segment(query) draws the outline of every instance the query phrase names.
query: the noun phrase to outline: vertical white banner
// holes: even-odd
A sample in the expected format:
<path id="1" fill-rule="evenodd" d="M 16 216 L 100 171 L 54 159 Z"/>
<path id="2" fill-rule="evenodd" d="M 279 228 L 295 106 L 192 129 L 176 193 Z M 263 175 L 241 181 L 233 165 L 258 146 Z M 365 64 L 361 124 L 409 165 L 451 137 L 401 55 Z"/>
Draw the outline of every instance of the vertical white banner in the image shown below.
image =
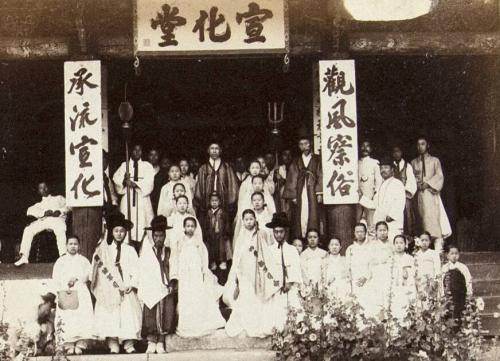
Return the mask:
<path id="1" fill-rule="evenodd" d="M 71 207 L 81 207 L 102 206 L 103 202 L 102 138 L 101 80 L 101 61 L 72 61 L 64 63 L 65 120 L 65 153 L 66 175 L 66 195 L 67 205 Z"/>
<path id="2" fill-rule="evenodd" d="M 319 84 L 321 115 L 321 151 L 323 174 L 323 195 L 325 204 L 354 204 L 359 202 L 358 189 L 358 148 L 355 68 L 354 60 L 330 60 L 319 62 Z"/>

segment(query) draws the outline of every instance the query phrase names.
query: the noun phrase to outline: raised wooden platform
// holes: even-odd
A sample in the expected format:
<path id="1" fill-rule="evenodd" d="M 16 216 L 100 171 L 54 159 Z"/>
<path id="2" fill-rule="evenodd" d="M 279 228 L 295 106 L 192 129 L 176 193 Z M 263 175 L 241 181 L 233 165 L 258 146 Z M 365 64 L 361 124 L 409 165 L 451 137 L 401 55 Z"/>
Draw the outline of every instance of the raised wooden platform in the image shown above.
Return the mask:
<path id="1" fill-rule="evenodd" d="M 25 264 L 19 267 L 17 267 L 12 264 L 0 263 L 0 280 L 9 280 L 48 279 L 52 278 L 53 263 L 47 263 Z"/>

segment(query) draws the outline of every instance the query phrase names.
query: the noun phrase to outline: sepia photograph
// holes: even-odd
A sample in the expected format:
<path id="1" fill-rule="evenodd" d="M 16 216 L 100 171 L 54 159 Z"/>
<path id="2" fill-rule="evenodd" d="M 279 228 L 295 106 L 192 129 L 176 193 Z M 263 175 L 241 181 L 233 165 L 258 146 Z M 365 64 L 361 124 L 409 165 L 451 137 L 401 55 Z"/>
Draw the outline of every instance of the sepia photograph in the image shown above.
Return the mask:
<path id="1" fill-rule="evenodd" d="M 0 361 L 500 361 L 500 218 L 500 156 L 496 139 L 500 137 L 500 0 L 0 0 Z"/>

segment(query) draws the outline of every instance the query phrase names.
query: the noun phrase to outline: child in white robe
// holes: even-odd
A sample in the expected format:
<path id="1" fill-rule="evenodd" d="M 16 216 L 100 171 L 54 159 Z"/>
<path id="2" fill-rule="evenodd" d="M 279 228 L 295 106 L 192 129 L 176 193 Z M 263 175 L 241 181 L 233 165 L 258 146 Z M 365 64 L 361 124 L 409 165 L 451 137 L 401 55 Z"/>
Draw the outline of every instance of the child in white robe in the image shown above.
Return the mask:
<path id="1" fill-rule="evenodd" d="M 186 159 L 181 159 L 179 162 L 179 166 L 181 173 L 181 180 L 182 180 L 188 184 L 191 191 L 191 194 L 194 194 L 195 187 L 196 183 L 196 179 L 190 171 L 190 165 L 188 160 Z"/>
<path id="2" fill-rule="evenodd" d="M 106 223 L 109 231 L 109 244 L 107 240 L 102 240 L 94 253 L 92 267 L 91 289 L 96 299 L 95 310 L 95 327 L 98 338 L 106 340 L 111 353 L 119 353 L 119 345 L 123 344 L 126 353 L 135 353 L 134 341 L 141 338 L 142 316 L 142 310 L 137 294 L 137 287 L 138 255 L 133 247 L 123 243 L 127 233 L 134 225 L 119 213 L 109 216 Z"/>
<path id="3" fill-rule="evenodd" d="M 365 298 L 369 298 L 369 293 L 366 284 L 368 277 L 368 268 L 369 252 L 368 242 L 366 238 L 367 234 L 367 226 L 363 223 L 357 223 L 354 228 L 355 241 L 346 249 L 346 260 L 348 271 L 348 275 L 351 284 L 350 291 L 357 299 L 360 304 L 364 303 Z"/>
<path id="4" fill-rule="evenodd" d="M 440 252 L 430 249 L 431 237 L 428 232 L 424 232 L 420 237 L 420 250 L 416 252 L 415 256 L 416 268 L 417 290 L 428 295 L 436 295 L 441 275 L 441 267 Z"/>
<path id="5" fill-rule="evenodd" d="M 94 313 L 90 293 L 87 285 L 89 281 L 91 266 L 88 259 L 78 253 L 80 244 L 79 238 L 75 236 L 70 236 L 67 241 L 67 253 L 60 257 L 58 259 L 54 265 L 52 277 L 56 295 L 58 296 L 56 312 L 56 326 L 61 320 L 64 331 L 63 337 L 64 345 L 68 355 L 74 354 L 79 355 L 87 348 L 86 340 L 93 338 L 93 329 Z M 76 292 L 79 306 L 75 309 L 62 309 L 66 306 L 60 302 L 60 298 L 65 296 L 65 292 Z"/>
<path id="6" fill-rule="evenodd" d="M 208 251 L 201 237 L 197 236 L 195 231 L 198 227 L 198 223 L 194 217 L 187 217 L 184 221 L 184 235 L 172 248 L 172 253 L 170 265 L 172 274 L 171 279 L 178 279 L 178 321 L 177 334 L 182 337 L 199 337 L 211 334 L 216 330 L 225 326 L 225 321 L 220 312 L 218 301 L 222 292 L 221 287 L 218 286 L 216 277 L 211 272 L 208 267 Z"/>
<path id="7" fill-rule="evenodd" d="M 299 254 L 299 255 L 303 252 L 304 248 L 304 244 L 302 239 L 301 238 L 297 238 L 292 241 L 292 245 L 296 248 Z"/>
<path id="8" fill-rule="evenodd" d="M 311 229 L 306 232 L 306 238 L 308 246 L 300 255 L 302 274 L 302 278 L 304 285 L 310 285 L 317 288 L 321 280 L 321 270 L 322 260 L 327 254 L 327 252 L 319 247 L 319 230 Z"/>
<path id="9" fill-rule="evenodd" d="M 264 328 L 264 305 L 274 293 L 279 291 L 279 287 L 274 284 L 273 280 L 268 277 L 267 264 L 269 262 L 267 248 L 267 233 L 258 228 L 255 213 L 251 210 L 244 210 L 243 215 L 243 227 L 240 233 L 239 248 L 234 254 L 233 262 L 226 286 L 230 298 L 229 302 L 232 306 L 232 312 L 225 329 L 228 336 L 233 337 L 243 333 L 250 337 L 264 337 L 272 334 L 272 330 Z M 234 297 L 234 289 L 238 290 L 236 301 Z"/>
<path id="10" fill-rule="evenodd" d="M 389 229 L 386 222 L 381 221 L 376 224 L 375 229 L 377 238 L 369 243 L 367 252 L 369 258 L 368 265 L 367 296 L 361 304 L 365 310 L 367 316 L 382 319 L 385 317 L 385 312 L 389 311 L 390 302 L 393 259 L 393 245 L 388 239 Z"/>
<path id="11" fill-rule="evenodd" d="M 328 252 L 322 260 L 322 271 L 321 283 L 322 289 L 326 294 L 329 299 L 337 299 L 341 301 L 345 300 L 350 292 L 350 288 L 348 274 L 348 270 L 345 258 L 340 255 L 341 247 L 341 241 L 337 238 L 332 238 L 328 244 Z"/>
<path id="12" fill-rule="evenodd" d="M 238 198 L 238 213 L 241 215 L 244 210 L 251 208 L 248 203 L 248 199 L 250 199 L 251 195 L 255 192 L 252 185 L 252 177 L 262 174 L 262 167 L 261 163 L 257 160 L 253 160 L 249 165 L 248 170 L 248 174 L 242 182 L 239 189 Z M 266 193 L 272 194 L 270 187 L 273 186 L 271 183 L 265 181 L 264 186 Z"/>
<path id="13" fill-rule="evenodd" d="M 175 209 L 175 201 L 176 197 L 174 193 L 174 188 L 178 183 L 183 184 L 185 193 L 188 199 L 188 204 L 192 204 L 193 196 L 191 191 L 190 184 L 185 180 L 181 179 L 181 173 L 180 169 L 178 165 L 175 164 L 170 166 L 169 173 L 169 182 L 164 185 L 161 190 L 158 206 L 157 215 L 162 215 L 168 218 L 172 213 Z"/>
<path id="14" fill-rule="evenodd" d="M 188 217 L 195 217 L 189 213 L 189 202 L 188 197 L 184 195 L 181 195 L 176 198 L 176 210 L 167 219 L 169 224 L 172 228 L 167 231 L 166 247 L 173 247 L 172 243 L 181 238 L 184 233 L 184 220 Z M 202 231 L 200 227 L 197 227 L 196 230 L 197 236 L 202 237 Z"/>
<path id="15" fill-rule="evenodd" d="M 408 308 L 415 299 L 416 295 L 415 276 L 414 258 L 410 255 L 406 253 L 406 238 L 402 235 L 395 236 L 393 241 L 394 247 L 392 279 L 392 300 L 391 309 L 393 316 L 402 322 L 407 313 Z"/>

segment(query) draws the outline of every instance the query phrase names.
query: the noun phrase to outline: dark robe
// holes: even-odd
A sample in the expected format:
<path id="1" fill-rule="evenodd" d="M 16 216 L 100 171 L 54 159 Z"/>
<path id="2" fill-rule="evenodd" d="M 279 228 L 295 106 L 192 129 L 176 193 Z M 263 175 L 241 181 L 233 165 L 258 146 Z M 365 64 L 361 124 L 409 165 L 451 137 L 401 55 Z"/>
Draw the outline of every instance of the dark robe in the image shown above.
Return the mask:
<path id="1" fill-rule="evenodd" d="M 466 281 L 464 275 L 457 269 L 451 269 L 445 274 L 443 278 L 443 286 L 445 295 L 451 303 L 449 306 L 450 315 L 455 321 L 455 328 L 458 330 L 461 322 L 462 314 L 465 308 L 466 300 Z"/>
<path id="2" fill-rule="evenodd" d="M 310 228 L 320 229 L 320 206 L 317 200 L 317 194 L 322 192 L 322 175 L 321 160 L 318 155 L 313 154 L 307 168 L 305 166 L 302 157 L 302 155 L 294 160 L 289 167 L 285 187 L 283 194 L 283 198 L 292 200 L 296 199 L 296 205 L 293 205 L 292 237 L 302 237 L 303 230 L 301 228 L 302 191 L 305 185 L 309 202 L 308 206 L 309 212 L 307 227 Z"/>
<path id="3" fill-rule="evenodd" d="M 177 314 L 176 309 L 178 296 L 176 291 L 166 296 L 151 309 L 144 305 L 143 312 L 142 337 L 147 338 L 148 336 L 159 337 L 174 333 L 177 326 Z M 176 288 L 177 280 L 170 280 L 169 275 L 169 270 L 170 248 L 164 247 L 163 252 L 162 259 L 160 263 L 164 271 L 165 281 Z M 161 342 L 163 340 L 158 339 L 157 342 Z"/>
<path id="4" fill-rule="evenodd" d="M 413 236 L 417 235 L 418 232 L 416 228 L 417 223 L 416 218 L 416 214 L 415 203 L 412 199 L 406 198 L 406 201 L 404 215 L 404 234 Z M 406 186 L 408 178 L 407 171 L 408 166 L 408 162 L 405 161 L 404 167 L 400 171 L 397 165 L 394 168 L 394 177 L 402 182 Z"/>
<path id="5" fill-rule="evenodd" d="M 228 261 L 231 257 L 230 246 L 229 240 L 230 240 L 232 222 L 229 221 L 227 214 L 223 209 L 219 208 L 214 212 L 210 208 L 207 212 L 204 233 L 205 243 L 208 249 L 210 263 L 215 262 L 219 263 Z"/>
<path id="6" fill-rule="evenodd" d="M 155 175 L 154 182 L 154 186 L 153 190 L 150 195 L 150 197 L 153 209 L 154 214 L 157 215 L 159 200 L 161 192 L 162 187 L 167 183 L 169 179 L 168 177 L 168 173 L 166 170 L 160 169 L 160 171 Z"/>
<path id="7" fill-rule="evenodd" d="M 237 178 L 232 168 L 228 163 L 221 161 L 220 165 L 218 170 L 215 170 L 209 162 L 201 166 L 199 170 L 196 184 L 194 198 L 193 202 L 197 212 L 200 215 L 206 216 L 207 211 L 210 207 L 210 195 L 215 189 L 215 180 L 217 177 L 217 192 L 221 198 L 221 208 L 225 209 L 229 215 L 235 214 L 239 187 Z M 201 218 L 199 222 L 204 222 Z"/>

